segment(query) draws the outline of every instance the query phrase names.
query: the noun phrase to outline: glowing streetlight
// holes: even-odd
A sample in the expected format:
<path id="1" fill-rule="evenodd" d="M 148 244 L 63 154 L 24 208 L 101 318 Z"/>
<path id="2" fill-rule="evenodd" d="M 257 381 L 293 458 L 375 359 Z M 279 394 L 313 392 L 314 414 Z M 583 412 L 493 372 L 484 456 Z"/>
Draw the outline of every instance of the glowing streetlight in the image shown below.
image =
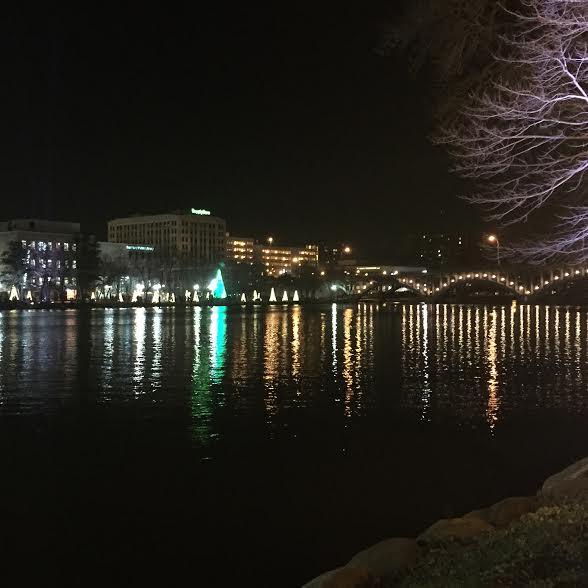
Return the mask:
<path id="1" fill-rule="evenodd" d="M 345 246 L 343 250 L 345 254 L 350 254 L 351 252 L 351 247 L 349 246 Z"/>
<path id="2" fill-rule="evenodd" d="M 273 237 L 269 236 L 267 240 L 270 245 L 272 245 L 273 241 L 274 241 Z"/>
<path id="3" fill-rule="evenodd" d="M 499 267 L 500 263 L 500 244 L 499 240 L 496 235 L 489 235 L 487 239 L 489 243 L 494 244 L 496 244 L 497 256 L 497 264 Z"/>
<path id="4" fill-rule="evenodd" d="M 200 287 L 199 284 L 195 284 L 193 287 L 193 288 L 195 291 L 199 290 Z"/>

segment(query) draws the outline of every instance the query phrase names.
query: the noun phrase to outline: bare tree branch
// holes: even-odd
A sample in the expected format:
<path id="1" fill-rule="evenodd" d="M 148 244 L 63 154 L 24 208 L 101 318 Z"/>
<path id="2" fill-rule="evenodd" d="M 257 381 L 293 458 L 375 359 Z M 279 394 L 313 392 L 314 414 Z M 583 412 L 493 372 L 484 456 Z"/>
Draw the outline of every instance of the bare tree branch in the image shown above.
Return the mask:
<path id="1" fill-rule="evenodd" d="M 523 221 L 548 203 L 560 206 L 563 212 L 555 217 L 554 236 L 539 242 L 527 242 L 512 251 L 525 259 L 540 263 L 555 256 L 581 262 L 588 258 L 584 243 L 588 233 L 588 206 L 583 206 L 584 179 L 588 166 L 588 0 L 521 0 L 519 11 L 504 9 L 515 20 L 510 34 L 501 36 L 501 43 L 493 59 L 501 66 L 489 85 L 472 93 L 457 118 L 443 129 L 437 138 L 437 142 L 447 145 L 455 161 L 455 172 L 478 183 L 479 191 L 467 199 L 487 209 L 490 219 L 506 225 Z"/>

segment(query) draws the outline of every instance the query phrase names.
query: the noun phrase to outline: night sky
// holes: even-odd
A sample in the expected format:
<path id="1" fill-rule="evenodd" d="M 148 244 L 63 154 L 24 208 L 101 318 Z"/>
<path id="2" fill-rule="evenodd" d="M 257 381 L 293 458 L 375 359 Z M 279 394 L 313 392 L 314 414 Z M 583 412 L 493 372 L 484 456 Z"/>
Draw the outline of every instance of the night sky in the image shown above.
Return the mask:
<path id="1" fill-rule="evenodd" d="M 457 199 L 458 183 L 448 172 L 445 155 L 428 143 L 436 92 L 425 75 L 413 78 L 403 55 L 382 57 L 375 51 L 383 22 L 401 12 L 396 2 L 356 2 L 354 6 L 327 2 L 306 7 L 280 2 L 274 9 L 253 4 L 205 6 L 201 3 L 178 5 L 123 3 L 107 11 L 99 4 L 54 12 L 53 7 L 37 12 L 18 7 L 4 17 L 1 34 L 3 61 L 4 126 L 0 182 L 2 219 L 31 216 L 81 221 L 84 229 L 104 237 L 107 219 L 139 212 L 150 213 L 205 207 L 226 218 L 230 233 L 261 238 L 271 234 L 279 241 L 305 242 L 327 240 L 352 242 L 366 256 L 392 256 L 397 237 L 426 228 L 452 229 L 479 215 Z"/>

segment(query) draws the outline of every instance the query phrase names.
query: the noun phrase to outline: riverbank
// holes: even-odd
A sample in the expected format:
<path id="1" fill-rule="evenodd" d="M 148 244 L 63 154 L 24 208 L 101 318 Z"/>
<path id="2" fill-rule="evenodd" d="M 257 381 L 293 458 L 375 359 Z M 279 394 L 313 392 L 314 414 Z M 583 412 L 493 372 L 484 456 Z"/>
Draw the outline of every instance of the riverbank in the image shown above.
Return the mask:
<path id="1" fill-rule="evenodd" d="M 303 588 L 347 588 L 426 587 L 437 588 L 469 586 L 476 587 L 515 586 L 588 586 L 588 457 L 547 478 L 535 496 L 509 497 L 489 507 L 469 512 L 458 518 L 438 520 L 415 538 L 390 538 L 361 551 L 342 567 L 328 572 L 305 584 Z"/>
<path id="2" fill-rule="evenodd" d="M 225 300 L 205 300 L 201 302 L 171 302 L 151 303 L 137 302 L 99 301 L 81 302 L 77 301 L 44 303 L 14 302 L 0 303 L 0 311 L 5 310 L 57 310 L 94 308 L 99 309 L 126 308 L 174 308 L 209 307 L 219 306 L 228 307 L 256 307 L 309 305 L 324 304 L 329 302 L 316 300 L 308 301 L 254 302 L 248 302 L 244 303 L 239 301 Z"/>

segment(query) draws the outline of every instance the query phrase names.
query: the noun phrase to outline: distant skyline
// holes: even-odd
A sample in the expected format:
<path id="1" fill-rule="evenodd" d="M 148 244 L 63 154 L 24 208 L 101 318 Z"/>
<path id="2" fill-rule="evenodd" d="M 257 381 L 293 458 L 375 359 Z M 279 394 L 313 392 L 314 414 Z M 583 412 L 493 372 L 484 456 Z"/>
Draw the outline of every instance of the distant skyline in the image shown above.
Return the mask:
<path id="1" fill-rule="evenodd" d="M 138 213 L 159 213 L 176 209 L 205 208 L 226 219 L 230 233 L 262 237 L 270 233 L 281 241 L 350 241 L 367 254 L 392 248 L 396 236 L 418 230 L 470 226 L 479 214 L 457 198 L 458 182 L 448 173 L 446 156 L 427 141 L 433 107 L 426 79 L 412 80 L 402 56 L 383 58 L 374 51 L 382 22 L 389 16 L 388 2 L 375 2 L 368 6 L 274 7 L 224 8 L 195 6 L 132 9 L 124 6 L 112 12 L 80 5 L 68 11 L 48 7 L 33 14 L 16 6 L 4 21 L 3 54 L 9 57 L 5 74 L 8 103 L 1 188 L 3 218 L 32 216 L 81 221 L 83 228 L 105 238 L 107 219 Z"/>

